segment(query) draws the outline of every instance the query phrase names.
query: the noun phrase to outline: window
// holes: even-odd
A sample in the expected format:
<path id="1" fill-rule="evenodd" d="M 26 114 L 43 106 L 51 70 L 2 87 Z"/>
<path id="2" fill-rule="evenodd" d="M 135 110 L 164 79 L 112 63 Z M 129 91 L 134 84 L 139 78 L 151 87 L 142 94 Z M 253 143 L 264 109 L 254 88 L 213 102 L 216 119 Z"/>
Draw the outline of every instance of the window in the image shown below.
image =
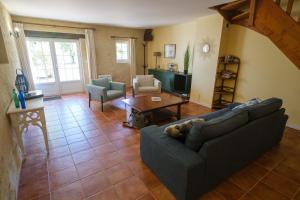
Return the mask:
<path id="1" fill-rule="evenodd" d="M 35 84 L 44 83 L 51 83 L 55 82 L 55 78 L 53 69 L 53 65 L 52 60 L 50 48 L 50 42 L 48 41 L 43 41 L 35 40 L 37 41 L 32 40 L 28 40 L 27 42 L 27 46 L 29 55 L 30 62 L 32 74 L 33 76 L 33 80 Z"/>
<path id="2" fill-rule="evenodd" d="M 119 40 L 117 41 L 116 42 L 116 62 L 119 63 L 129 63 L 129 42 L 126 40 Z"/>
<path id="3" fill-rule="evenodd" d="M 77 52 L 77 47 L 75 42 L 54 42 L 55 46 L 56 56 L 57 60 L 58 72 L 60 81 L 73 81 L 80 80 L 80 71 Z"/>
<path id="4" fill-rule="evenodd" d="M 59 39 L 27 38 L 27 45 L 31 69 L 34 83 L 36 84 L 47 83 L 54 83 L 57 81 L 63 82 L 72 81 L 81 81 L 79 58 L 78 51 L 78 46 L 77 41 L 64 39 Z"/>

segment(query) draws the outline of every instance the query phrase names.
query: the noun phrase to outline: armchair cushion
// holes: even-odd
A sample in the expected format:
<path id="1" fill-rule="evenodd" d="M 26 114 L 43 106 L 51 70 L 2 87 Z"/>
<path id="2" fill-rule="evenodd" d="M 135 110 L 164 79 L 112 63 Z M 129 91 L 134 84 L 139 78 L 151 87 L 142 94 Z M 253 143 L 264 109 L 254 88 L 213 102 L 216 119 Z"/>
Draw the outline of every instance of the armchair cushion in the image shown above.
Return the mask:
<path id="1" fill-rule="evenodd" d="M 154 86 L 154 79 L 153 75 L 137 75 L 136 78 L 139 85 L 140 86 L 142 87 L 147 86 Z"/>
<path id="2" fill-rule="evenodd" d="M 107 97 L 109 100 L 116 99 L 116 98 L 124 96 L 124 95 L 123 91 L 119 90 L 108 90 L 107 93 Z"/>
<path id="3" fill-rule="evenodd" d="M 108 91 L 110 88 L 110 81 L 109 79 L 105 77 L 106 78 L 101 78 L 93 80 L 92 79 L 92 84 L 98 86 L 105 87 Z"/>
<path id="4" fill-rule="evenodd" d="M 149 86 L 145 86 L 141 87 L 138 87 L 138 92 L 144 93 L 155 92 L 155 93 L 160 92 L 160 88 L 159 87 Z"/>

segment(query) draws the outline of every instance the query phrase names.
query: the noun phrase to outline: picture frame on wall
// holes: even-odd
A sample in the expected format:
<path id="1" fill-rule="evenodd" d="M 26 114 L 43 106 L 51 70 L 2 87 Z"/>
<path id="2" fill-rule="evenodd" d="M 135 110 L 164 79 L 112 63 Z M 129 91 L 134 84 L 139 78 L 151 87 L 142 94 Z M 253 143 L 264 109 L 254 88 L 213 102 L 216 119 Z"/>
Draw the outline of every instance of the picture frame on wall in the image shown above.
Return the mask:
<path id="1" fill-rule="evenodd" d="M 167 58 L 173 58 L 173 60 L 176 56 L 176 44 L 165 44 L 164 47 L 164 57 Z"/>

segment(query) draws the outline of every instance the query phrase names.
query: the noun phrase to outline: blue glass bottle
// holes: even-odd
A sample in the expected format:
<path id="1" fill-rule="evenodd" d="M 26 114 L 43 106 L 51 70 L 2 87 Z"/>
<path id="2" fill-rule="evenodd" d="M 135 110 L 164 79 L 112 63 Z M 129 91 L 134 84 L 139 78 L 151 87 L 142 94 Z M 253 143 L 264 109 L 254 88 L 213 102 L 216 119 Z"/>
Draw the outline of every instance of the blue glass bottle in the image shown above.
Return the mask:
<path id="1" fill-rule="evenodd" d="M 20 91 L 18 97 L 20 101 L 21 107 L 22 109 L 26 109 L 26 105 L 24 92 L 22 91 Z"/>

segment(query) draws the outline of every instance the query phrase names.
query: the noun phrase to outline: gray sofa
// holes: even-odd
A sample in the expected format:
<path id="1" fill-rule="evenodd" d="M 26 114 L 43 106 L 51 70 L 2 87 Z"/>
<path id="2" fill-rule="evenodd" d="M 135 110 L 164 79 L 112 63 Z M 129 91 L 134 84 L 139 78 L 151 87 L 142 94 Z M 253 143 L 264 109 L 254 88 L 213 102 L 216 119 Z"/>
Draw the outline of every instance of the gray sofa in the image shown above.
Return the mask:
<path id="1" fill-rule="evenodd" d="M 282 100 L 275 98 L 271 98 L 258 104 L 244 108 L 231 110 L 234 106 L 232 105 L 227 108 L 201 116 L 192 117 L 204 118 L 205 122 L 198 125 L 194 125 L 186 137 L 187 138 L 181 140 L 170 137 L 163 132 L 164 128 L 169 125 L 161 126 L 152 125 L 141 129 L 141 158 L 175 196 L 179 200 L 196 200 L 203 194 L 258 157 L 280 142 L 288 117 L 285 113 L 285 109 L 281 108 L 282 104 Z M 183 119 L 177 122 L 188 120 Z"/>

